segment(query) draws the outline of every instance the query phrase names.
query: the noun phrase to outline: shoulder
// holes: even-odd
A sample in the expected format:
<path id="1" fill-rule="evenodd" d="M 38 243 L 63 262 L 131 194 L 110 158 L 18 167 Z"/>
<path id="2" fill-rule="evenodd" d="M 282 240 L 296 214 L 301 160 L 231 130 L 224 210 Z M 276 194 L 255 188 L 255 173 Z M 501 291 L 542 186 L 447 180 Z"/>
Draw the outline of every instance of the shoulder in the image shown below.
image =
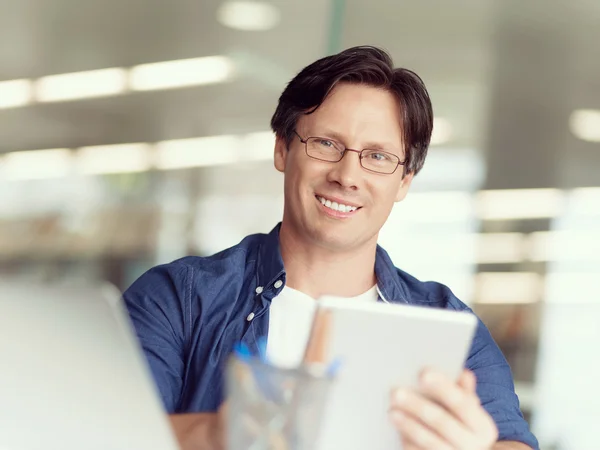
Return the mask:
<path id="1" fill-rule="evenodd" d="M 423 281 L 398 268 L 395 268 L 398 281 L 403 285 L 408 296 L 407 301 L 411 304 L 434 307 L 443 308 L 460 311 L 469 309 L 467 305 L 460 300 L 458 298 L 449 287 L 439 282 L 433 281 Z"/>
<path id="2" fill-rule="evenodd" d="M 170 265 L 174 267 L 185 267 L 191 270 L 201 272 L 207 271 L 212 272 L 218 271 L 229 264 L 236 264 L 240 262 L 249 262 L 256 259 L 258 254 L 258 250 L 266 235 L 262 234 L 253 234 L 246 237 L 237 244 L 212 255 L 206 256 L 189 256 L 173 261 Z"/>
<path id="3" fill-rule="evenodd" d="M 253 266 L 257 258 L 259 248 L 265 235 L 255 234 L 246 237 L 237 244 L 218 253 L 208 256 L 186 256 L 168 263 L 155 266 L 145 272 L 125 291 L 125 296 L 129 297 L 145 293 L 164 293 L 169 292 L 180 297 L 188 297 L 196 295 L 207 289 L 218 291 L 224 283 L 233 284 L 238 277 L 242 281 L 249 266 Z"/>

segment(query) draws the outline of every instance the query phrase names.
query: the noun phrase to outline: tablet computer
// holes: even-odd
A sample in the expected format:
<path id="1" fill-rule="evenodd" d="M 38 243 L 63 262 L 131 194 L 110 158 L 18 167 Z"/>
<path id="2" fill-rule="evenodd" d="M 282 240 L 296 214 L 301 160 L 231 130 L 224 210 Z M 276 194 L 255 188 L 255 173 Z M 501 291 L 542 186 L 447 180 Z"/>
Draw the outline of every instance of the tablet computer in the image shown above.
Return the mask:
<path id="1" fill-rule="evenodd" d="M 434 368 L 452 378 L 458 378 L 463 369 L 477 325 L 477 317 L 470 312 L 461 312 L 435 308 L 378 302 L 368 303 L 350 303 L 343 299 L 322 298 L 318 312 L 327 316 L 327 359 L 340 358 L 340 368 L 329 395 L 320 434 L 318 450 L 388 450 L 401 449 L 400 437 L 388 418 L 391 388 L 398 386 L 416 387 L 423 368 Z"/>

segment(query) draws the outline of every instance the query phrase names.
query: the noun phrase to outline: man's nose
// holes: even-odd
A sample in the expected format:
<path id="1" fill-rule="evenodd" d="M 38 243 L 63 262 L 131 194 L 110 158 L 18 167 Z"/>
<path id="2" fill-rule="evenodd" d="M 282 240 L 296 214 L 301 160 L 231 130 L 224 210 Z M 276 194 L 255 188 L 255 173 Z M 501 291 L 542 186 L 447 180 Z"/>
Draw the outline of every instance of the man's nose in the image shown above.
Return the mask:
<path id="1" fill-rule="evenodd" d="M 333 165 L 332 164 L 332 169 L 329 173 L 328 180 L 331 182 L 335 182 L 345 188 L 356 189 L 358 180 L 362 172 L 362 168 L 360 162 L 360 151 L 351 149 L 346 149 L 341 160 Z"/>

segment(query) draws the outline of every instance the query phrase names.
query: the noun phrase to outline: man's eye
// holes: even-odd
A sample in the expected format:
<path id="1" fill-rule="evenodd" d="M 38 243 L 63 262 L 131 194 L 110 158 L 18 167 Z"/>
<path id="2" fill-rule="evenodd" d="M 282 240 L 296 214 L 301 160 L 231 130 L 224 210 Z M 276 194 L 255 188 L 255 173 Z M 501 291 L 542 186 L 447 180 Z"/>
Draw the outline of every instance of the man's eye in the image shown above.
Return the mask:
<path id="1" fill-rule="evenodd" d="M 325 139 L 320 139 L 319 142 L 320 145 L 324 147 L 328 147 L 332 148 L 336 146 L 334 144 L 332 141 Z"/>
<path id="2" fill-rule="evenodd" d="M 388 159 L 389 159 L 385 154 L 381 153 L 371 153 L 370 156 L 370 158 L 375 160 L 378 161 L 382 161 Z"/>

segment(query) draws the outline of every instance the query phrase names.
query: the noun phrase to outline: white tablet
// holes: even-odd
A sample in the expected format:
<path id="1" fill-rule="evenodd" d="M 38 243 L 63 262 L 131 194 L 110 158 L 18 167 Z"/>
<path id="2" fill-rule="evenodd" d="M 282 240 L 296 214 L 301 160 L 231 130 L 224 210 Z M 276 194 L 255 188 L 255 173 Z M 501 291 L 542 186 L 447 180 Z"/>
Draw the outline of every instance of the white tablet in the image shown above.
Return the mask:
<path id="1" fill-rule="evenodd" d="M 350 303 L 346 300 L 324 298 L 320 300 L 320 307 L 330 310 L 328 356 L 341 358 L 340 370 L 328 398 L 320 435 L 318 450 L 401 450 L 400 440 L 388 417 L 391 389 L 395 386 L 417 386 L 420 373 L 425 367 L 432 367 L 453 378 L 457 378 L 463 369 L 477 324 L 477 317 L 469 312 L 459 312 L 434 308 L 382 303 Z"/>

